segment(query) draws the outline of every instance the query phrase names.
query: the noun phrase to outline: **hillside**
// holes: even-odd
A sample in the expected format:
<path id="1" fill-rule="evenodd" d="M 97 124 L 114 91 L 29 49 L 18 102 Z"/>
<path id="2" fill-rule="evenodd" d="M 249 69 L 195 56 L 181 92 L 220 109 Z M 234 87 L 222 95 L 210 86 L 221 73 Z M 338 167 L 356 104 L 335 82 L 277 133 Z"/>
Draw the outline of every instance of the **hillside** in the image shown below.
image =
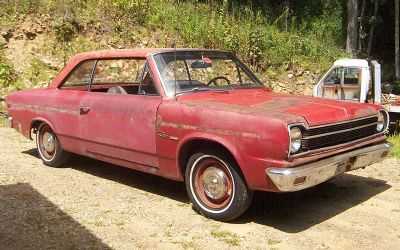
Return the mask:
<path id="1" fill-rule="evenodd" d="M 259 76 L 265 83 L 276 91 L 310 95 L 314 82 L 322 70 L 327 68 L 335 59 L 345 56 L 343 48 L 342 22 L 345 10 L 342 1 L 328 1 L 319 7 L 314 1 L 304 4 L 303 9 L 289 9 L 284 6 L 272 2 L 261 7 L 251 1 L 170 1 L 136 0 L 63 1 L 57 0 L 19 1 L 2 1 L 0 11 L 0 47 L 0 96 L 4 96 L 12 90 L 24 88 L 46 86 L 49 81 L 72 55 L 81 52 L 99 49 L 109 49 L 147 47 L 172 47 L 175 41 L 178 47 L 193 47 L 225 49 L 235 51 Z"/>

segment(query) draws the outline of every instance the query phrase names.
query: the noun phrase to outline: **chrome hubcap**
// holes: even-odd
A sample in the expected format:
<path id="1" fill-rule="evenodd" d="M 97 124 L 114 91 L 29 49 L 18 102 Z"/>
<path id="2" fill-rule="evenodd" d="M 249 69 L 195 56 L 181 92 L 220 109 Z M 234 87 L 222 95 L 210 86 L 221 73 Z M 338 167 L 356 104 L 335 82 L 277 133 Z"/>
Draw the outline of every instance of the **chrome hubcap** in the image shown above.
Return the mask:
<path id="1" fill-rule="evenodd" d="M 43 136 L 43 144 L 44 148 L 47 152 L 52 153 L 55 151 L 55 142 L 53 134 L 49 133 L 50 132 L 45 132 Z"/>
<path id="2" fill-rule="evenodd" d="M 225 174 L 221 169 L 214 167 L 208 167 L 204 172 L 202 178 L 202 182 L 204 189 L 205 194 L 210 198 L 215 199 L 219 199 L 223 197 L 227 194 L 227 179 Z"/>

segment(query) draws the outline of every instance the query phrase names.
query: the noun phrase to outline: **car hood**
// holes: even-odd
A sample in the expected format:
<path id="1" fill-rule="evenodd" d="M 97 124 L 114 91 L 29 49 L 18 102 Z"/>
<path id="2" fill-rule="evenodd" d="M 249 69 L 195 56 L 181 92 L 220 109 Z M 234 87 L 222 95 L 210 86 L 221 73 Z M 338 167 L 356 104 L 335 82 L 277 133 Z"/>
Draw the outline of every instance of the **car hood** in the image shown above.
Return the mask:
<path id="1" fill-rule="evenodd" d="M 306 120 L 310 126 L 319 125 L 360 118 L 377 114 L 377 111 L 382 108 L 376 105 L 359 103 L 351 101 L 342 101 L 330 99 L 292 95 L 274 93 L 266 89 L 243 89 L 239 90 L 233 90 L 225 92 L 207 92 L 184 95 L 180 96 L 178 100 L 183 104 L 192 105 L 205 105 L 211 109 L 215 109 L 245 113 L 271 116 L 275 118 L 281 118 L 288 123 L 292 123 L 297 121 L 301 121 L 300 117 Z"/>

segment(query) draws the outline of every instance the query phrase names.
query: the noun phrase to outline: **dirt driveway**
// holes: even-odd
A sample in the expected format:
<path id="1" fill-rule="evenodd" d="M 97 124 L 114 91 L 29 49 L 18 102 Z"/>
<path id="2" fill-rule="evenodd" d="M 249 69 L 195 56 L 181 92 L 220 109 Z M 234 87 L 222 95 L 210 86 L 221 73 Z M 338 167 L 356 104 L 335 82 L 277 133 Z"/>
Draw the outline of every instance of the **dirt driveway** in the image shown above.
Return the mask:
<path id="1" fill-rule="evenodd" d="M 44 166 L 36 155 L 35 144 L 8 128 L 0 128 L 0 249 L 97 248 L 107 249 L 164 248 L 204 248 L 295 249 L 397 249 L 400 245 L 400 161 L 390 158 L 381 163 L 342 176 L 315 188 L 295 193 L 283 194 L 256 193 L 253 204 L 245 215 L 232 223 L 222 223 L 207 219 L 195 213 L 188 202 L 183 184 L 93 160 L 83 157 L 75 156 L 66 168 L 57 169 Z"/>

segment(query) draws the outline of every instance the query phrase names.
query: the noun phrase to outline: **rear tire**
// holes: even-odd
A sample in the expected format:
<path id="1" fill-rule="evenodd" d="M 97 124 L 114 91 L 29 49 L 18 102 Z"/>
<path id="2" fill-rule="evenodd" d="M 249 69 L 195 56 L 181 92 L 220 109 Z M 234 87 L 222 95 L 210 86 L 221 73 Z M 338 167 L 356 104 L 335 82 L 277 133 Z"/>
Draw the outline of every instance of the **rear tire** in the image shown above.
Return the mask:
<path id="1" fill-rule="evenodd" d="M 38 128 L 36 134 L 36 144 L 38 153 L 44 164 L 48 166 L 55 167 L 60 167 L 65 164 L 68 160 L 70 155 L 68 152 L 63 150 L 59 142 L 57 137 L 49 125 L 43 122 Z"/>
<path id="2" fill-rule="evenodd" d="M 230 221 L 242 215 L 248 208 L 251 203 L 253 195 L 253 191 L 248 188 L 240 174 L 236 162 L 226 155 L 217 153 L 213 151 L 204 150 L 203 152 L 193 154 L 189 159 L 185 173 L 186 187 L 191 202 L 192 202 L 194 209 L 203 215 L 210 218 L 221 221 Z"/>

